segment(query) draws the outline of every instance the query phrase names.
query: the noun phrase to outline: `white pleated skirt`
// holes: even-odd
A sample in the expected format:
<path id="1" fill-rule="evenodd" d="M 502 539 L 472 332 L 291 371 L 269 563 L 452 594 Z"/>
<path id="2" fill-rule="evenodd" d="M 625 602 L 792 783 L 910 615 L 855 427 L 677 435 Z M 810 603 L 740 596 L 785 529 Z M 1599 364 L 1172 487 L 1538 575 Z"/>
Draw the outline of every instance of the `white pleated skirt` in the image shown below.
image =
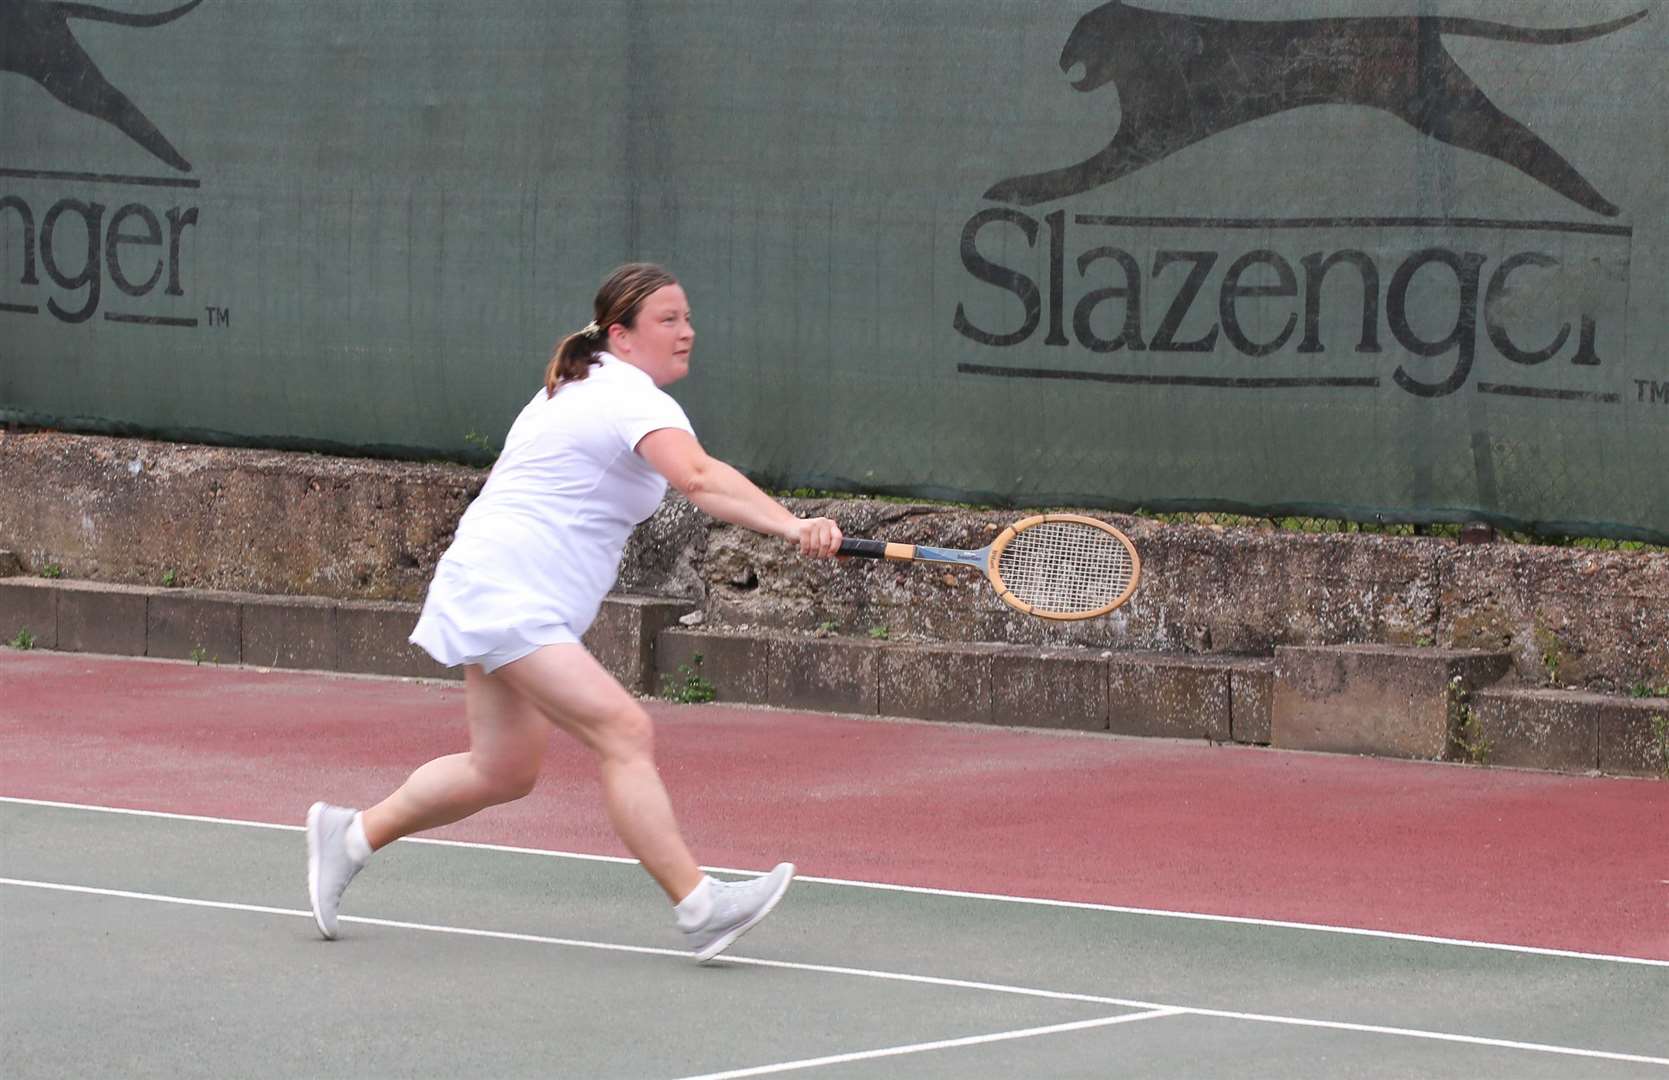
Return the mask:
<path id="1" fill-rule="evenodd" d="M 504 665 L 527 656 L 545 645 L 575 643 L 581 640 L 568 623 L 537 601 L 526 589 L 471 570 L 444 558 L 438 562 L 419 619 L 409 639 L 446 667 L 478 663 L 488 674 Z"/>

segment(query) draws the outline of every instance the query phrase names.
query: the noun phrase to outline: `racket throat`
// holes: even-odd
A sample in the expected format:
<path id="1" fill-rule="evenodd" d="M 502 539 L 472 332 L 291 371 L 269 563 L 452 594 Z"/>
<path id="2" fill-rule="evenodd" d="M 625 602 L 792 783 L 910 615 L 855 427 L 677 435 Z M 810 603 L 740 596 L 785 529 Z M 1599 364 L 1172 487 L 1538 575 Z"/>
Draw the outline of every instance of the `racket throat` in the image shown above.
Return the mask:
<path id="1" fill-rule="evenodd" d="M 917 545 L 914 549 L 914 559 L 920 561 L 952 564 L 972 567 L 984 572 L 988 566 L 990 549 L 970 550 L 939 548 Z"/>

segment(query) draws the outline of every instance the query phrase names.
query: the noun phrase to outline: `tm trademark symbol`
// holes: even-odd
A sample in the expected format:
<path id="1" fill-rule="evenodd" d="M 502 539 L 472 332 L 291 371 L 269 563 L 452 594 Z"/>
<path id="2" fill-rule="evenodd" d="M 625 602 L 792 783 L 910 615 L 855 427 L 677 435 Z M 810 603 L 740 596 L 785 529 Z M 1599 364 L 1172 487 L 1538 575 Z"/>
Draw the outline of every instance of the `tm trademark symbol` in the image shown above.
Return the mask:
<path id="1" fill-rule="evenodd" d="M 229 308 L 205 306 L 206 315 L 205 324 L 209 326 L 228 326 L 230 313 Z"/>
<path id="2" fill-rule="evenodd" d="M 1669 404 L 1669 382 L 1658 382 L 1649 380 L 1635 379 L 1637 390 L 1637 401 Z"/>

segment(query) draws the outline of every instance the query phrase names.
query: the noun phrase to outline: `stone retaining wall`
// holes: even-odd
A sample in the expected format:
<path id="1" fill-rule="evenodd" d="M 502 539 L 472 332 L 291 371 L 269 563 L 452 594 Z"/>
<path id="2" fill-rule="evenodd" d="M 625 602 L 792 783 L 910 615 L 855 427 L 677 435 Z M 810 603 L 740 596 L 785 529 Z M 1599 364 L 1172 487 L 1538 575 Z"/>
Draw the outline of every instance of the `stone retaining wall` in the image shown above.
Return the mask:
<path id="1" fill-rule="evenodd" d="M 1509 653 L 1514 683 L 1617 692 L 1636 684 L 1669 685 L 1669 555 L 1499 544 L 1465 546 L 1447 540 L 1176 525 L 1104 513 L 1132 535 L 1144 558 L 1143 586 L 1131 603 L 1108 618 L 1064 625 L 1025 617 L 997 602 L 978 574 L 959 569 L 850 560 L 808 563 L 779 542 L 711 521 L 675 495 L 635 535 L 620 572 L 621 592 L 685 599 L 701 609 L 707 625 L 807 631 L 829 624 L 846 635 L 885 631 L 890 639 L 1268 657 L 1280 646 L 1370 644 L 1479 648 Z M 418 601 L 461 512 L 485 480 L 486 472 L 453 465 L 390 462 L 74 435 L 0 431 L 0 551 L 14 552 L 13 571 L 28 575 L 56 564 L 68 579 L 153 586 L 165 579 L 196 588 L 367 601 Z M 798 512 L 833 515 L 850 534 L 941 546 L 980 547 L 1017 514 L 875 501 L 787 500 Z"/>

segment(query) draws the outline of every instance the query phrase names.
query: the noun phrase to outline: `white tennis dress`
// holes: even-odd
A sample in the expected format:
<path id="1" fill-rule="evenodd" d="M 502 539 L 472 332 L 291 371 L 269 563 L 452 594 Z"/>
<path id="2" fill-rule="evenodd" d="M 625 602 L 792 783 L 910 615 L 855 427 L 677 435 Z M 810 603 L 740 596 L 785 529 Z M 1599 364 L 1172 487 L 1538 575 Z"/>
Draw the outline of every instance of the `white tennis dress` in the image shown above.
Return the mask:
<path id="1" fill-rule="evenodd" d="M 503 449 L 481 493 L 462 515 L 452 544 L 439 561 L 411 640 L 444 666 L 477 663 L 489 672 L 545 645 L 578 641 L 590 626 L 615 579 L 632 528 L 652 515 L 665 495 L 666 482 L 634 449 L 646 434 L 666 427 L 694 433 L 683 409 L 642 370 L 605 352 L 585 379 L 563 385 L 549 398 L 542 386 L 512 424 Z"/>

